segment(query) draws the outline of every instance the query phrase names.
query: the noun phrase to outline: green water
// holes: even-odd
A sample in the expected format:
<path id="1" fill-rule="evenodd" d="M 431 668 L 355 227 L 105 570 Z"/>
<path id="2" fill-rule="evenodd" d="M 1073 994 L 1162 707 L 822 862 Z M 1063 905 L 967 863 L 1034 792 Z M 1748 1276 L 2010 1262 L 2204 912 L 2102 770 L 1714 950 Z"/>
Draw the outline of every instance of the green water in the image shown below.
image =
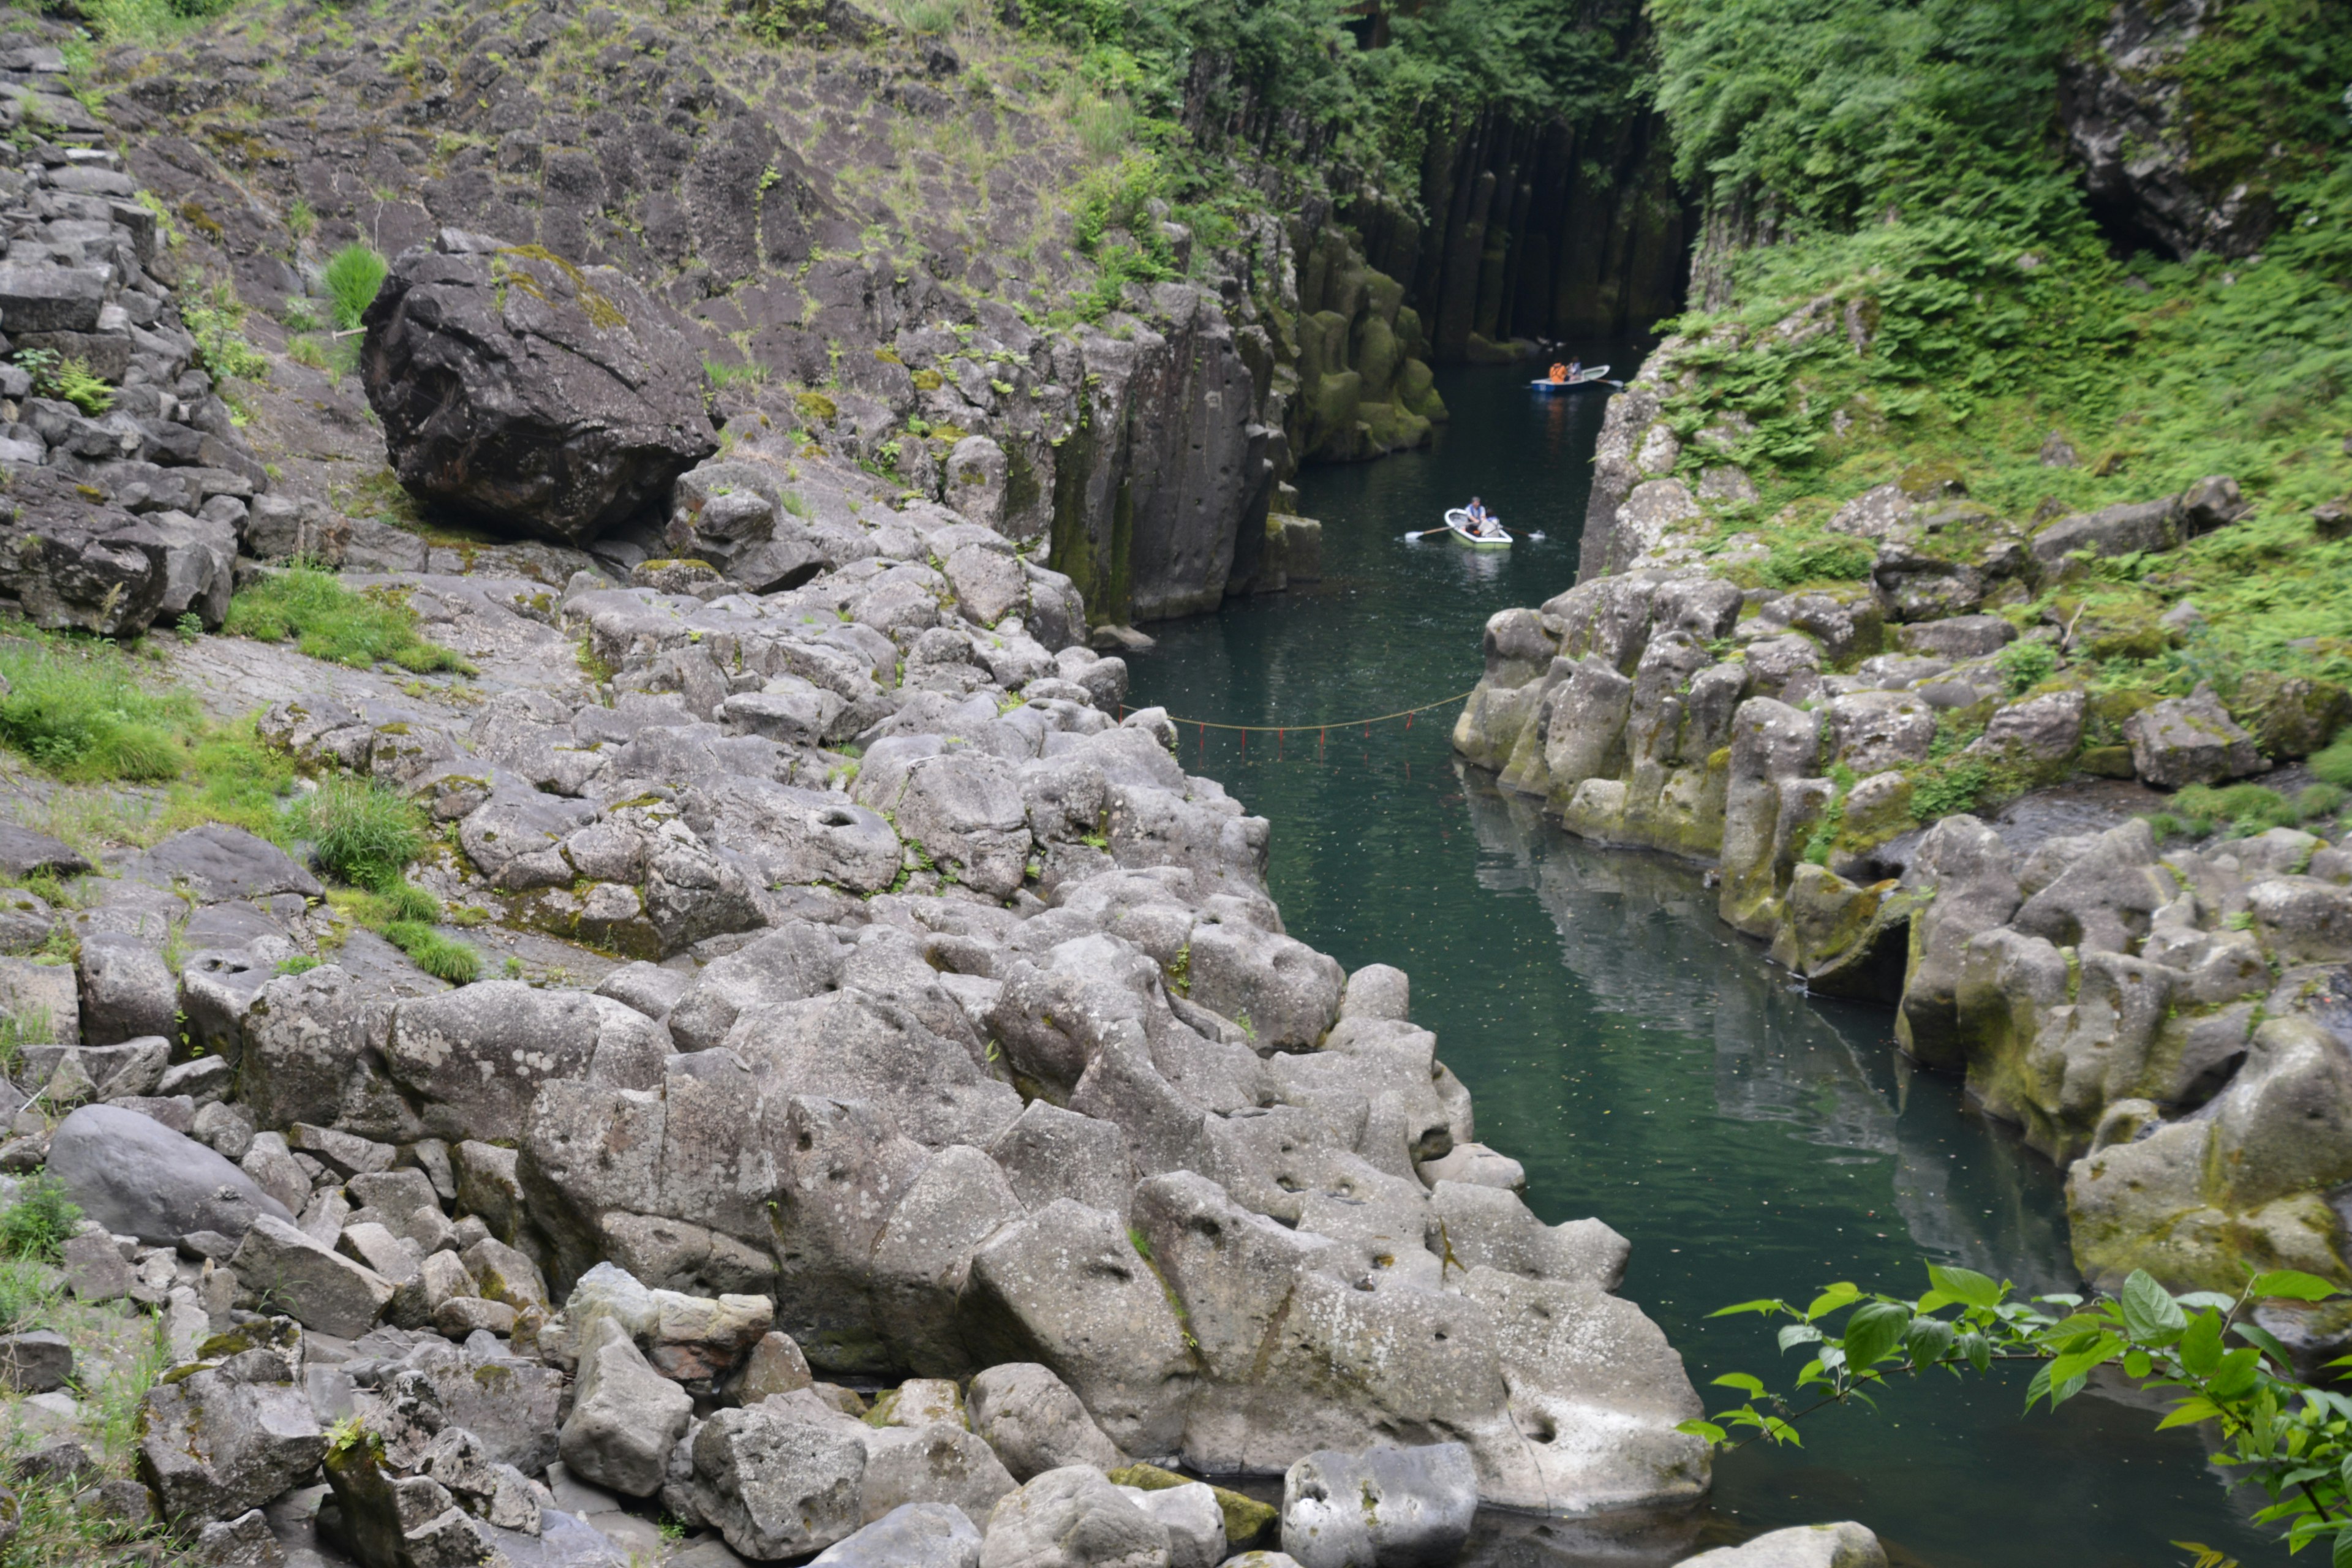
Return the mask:
<path id="1" fill-rule="evenodd" d="M 1924 1291 L 1923 1258 L 1958 1262 L 2045 1289 L 2072 1288 L 2058 1173 L 1964 1104 L 1954 1083 L 1899 1069 L 1887 1011 L 1809 999 L 1717 921 L 1697 869 L 1654 856 L 1582 846 L 1449 757 L 1451 708 L 1364 731 L 1320 726 L 1449 697 L 1477 680 L 1480 626 L 1496 608 L 1538 603 L 1571 584 L 1601 395 L 1532 399 L 1520 372 L 1472 370 L 1440 377 L 1454 418 L 1436 450 L 1302 476 L 1303 510 L 1323 520 L 1326 575 L 1320 584 L 1152 628 L 1160 647 L 1132 659 L 1134 704 L 1160 703 L 1180 718 L 1300 726 L 1281 738 L 1182 731 L 1187 768 L 1213 775 L 1275 825 L 1271 882 L 1290 931 L 1349 966 L 1390 962 L 1411 973 L 1414 1016 L 1475 1093 L 1480 1138 L 1526 1163 L 1531 1205 L 1549 1221 L 1597 1214 L 1634 1244 L 1623 1290 L 1667 1330 L 1700 1385 L 1725 1370 L 1790 1379 L 1759 1319 L 1705 1321 L 1712 1308 L 1756 1296 L 1801 1296 L 1834 1279 Z M 1790 1524 L 1854 1517 L 1881 1533 L 1896 1562 L 1955 1568 L 2095 1568 L 2182 1562 L 2168 1542 L 2200 1540 L 2253 1564 L 2285 1559 L 2232 1505 L 2190 1436 L 2153 1436 L 2150 1411 L 2090 1394 L 2051 1415 L 2021 1415 L 2022 1383 L 1902 1388 L 1868 1411 L 1827 1411 L 1806 1421 L 1803 1450 L 1746 1450 L 1724 1459 L 1697 1536 L 1710 1545 Z M 1547 534 L 1502 554 L 1400 539 L 1475 491 L 1510 525 Z M 1510 1562 L 1657 1562 L 1631 1544 L 1605 1552 L 1522 1542 Z"/>

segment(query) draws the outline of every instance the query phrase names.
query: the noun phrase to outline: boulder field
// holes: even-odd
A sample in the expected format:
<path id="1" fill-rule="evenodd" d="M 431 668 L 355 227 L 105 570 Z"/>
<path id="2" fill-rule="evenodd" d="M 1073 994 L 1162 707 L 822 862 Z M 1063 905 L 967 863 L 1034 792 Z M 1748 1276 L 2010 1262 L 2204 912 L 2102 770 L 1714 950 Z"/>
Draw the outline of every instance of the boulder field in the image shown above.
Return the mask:
<path id="1" fill-rule="evenodd" d="M 1731 570 L 1767 553 L 1754 534 L 1711 540 L 1705 503 L 1754 493 L 1736 467 L 1706 468 L 1696 495 L 1675 472 L 1680 439 L 1658 410 L 1680 344 L 1671 340 L 1608 409 L 1586 531 L 1583 581 L 1538 607 L 1501 611 L 1486 626 L 1484 678 L 1455 724 L 1454 748 L 1583 837 L 1717 862 L 1720 915 L 1819 991 L 1895 1003 L 1900 1047 L 1927 1066 L 1965 1073 L 1971 1098 L 2067 1170 L 2074 1256 L 2087 1276 L 2109 1286 L 2144 1267 L 2177 1288 L 2234 1289 L 2245 1264 L 2352 1279 L 2343 1223 L 2327 1194 L 2352 1174 L 2352 842 L 2289 827 L 2200 842 L 2160 842 L 2149 821 L 2173 789 L 2241 780 L 2321 749 L 2352 711 L 2341 687 L 2262 672 L 2244 678 L 2228 707 L 2207 687 L 2161 700 L 2096 685 L 2085 628 L 1999 614 L 2104 558 L 2168 551 L 2243 513 L 2235 484 L 2216 476 L 2176 496 L 2021 525 L 1966 499 L 1948 480 L 1916 475 L 1866 492 L 1828 517 L 1825 531 L 1869 558 L 1867 577 L 1847 586 L 1743 587 Z"/>
<path id="2" fill-rule="evenodd" d="M 2 1167 L 52 1174 L 88 1215 L 68 1268 L 84 1298 L 152 1300 L 180 1364 L 149 1396 L 141 1470 L 170 1525 L 218 1542 L 268 1526 L 374 1567 L 583 1542 L 654 1506 L 746 1559 L 955 1560 L 1215 1563 L 1258 1506 L 1176 1476 L 1280 1475 L 1320 1449 L 1320 1503 L 1358 1462 L 1395 1498 L 1398 1561 L 1430 1561 L 1479 1503 L 1563 1515 L 1691 1500 L 1707 1484 L 1704 1446 L 1675 1428 L 1700 1409 L 1677 1353 L 1617 1287 L 1628 1247 L 1600 1219 L 1546 1225 L 1522 1201 L 1517 1165 L 1477 1143 L 1470 1096 L 1411 1016 L 1408 977 L 1380 964 L 1352 973 L 1287 933 L 1263 882 L 1269 826 L 1179 763 L 1165 715 L 1125 710 L 1126 666 L 1086 648 L 1076 593 L 997 533 L 785 438 L 751 431 L 677 480 L 668 526 L 711 560 L 646 563 L 625 586 L 580 553 L 561 593 L 525 579 L 415 573 L 402 582 L 423 630 L 468 656 L 478 674 L 397 683 L 226 638 L 190 643 L 173 658 L 226 711 L 250 686 L 275 692 L 256 730 L 314 778 L 358 774 L 421 804 L 440 837 L 410 875 L 448 911 L 447 937 L 530 957 L 452 987 L 342 917 L 313 869 L 237 828 L 198 826 L 98 869 L 78 910 L 19 900 L 19 952 L 62 922 L 79 937 L 76 966 L 0 958 L 12 1007 L 47 1007 L 52 1040 L 25 1050 Z M 16 859 L 66 865 L 71 852 L 24 833 Z M 307 1513 L 281 1500 L 325 1467 Z"/>

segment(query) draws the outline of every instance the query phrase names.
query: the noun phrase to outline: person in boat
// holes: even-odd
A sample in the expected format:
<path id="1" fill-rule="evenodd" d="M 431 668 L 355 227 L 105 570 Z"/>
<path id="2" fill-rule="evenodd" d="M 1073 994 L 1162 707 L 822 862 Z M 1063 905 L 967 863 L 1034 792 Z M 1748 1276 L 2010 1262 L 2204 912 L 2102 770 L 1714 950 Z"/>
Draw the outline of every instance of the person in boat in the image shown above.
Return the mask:
<path id="1" fill-rule="evenodd" d="M 1557 377 L 1554 379 L 1564 379 L 1571 382 L 1580 378 L 1581 374 L 1580 359 L 1572 359 L 1568 365 L 1565 377 Z"/>
<path id="2" fill-rule="evenodd" d="M 1474 496 L 1465 510 L 1469 520 L 1469 531 L 1473 536 L 1485 537 L 1491 535 L 1495 526 L 1493 520 L 1486 511 L 1479 497 Z"/>
<path id="3" fill-rule="evenodd" d="M 1565 384 L 1569 380 L 1572 373 L 1570 366 L 1556 363 L 1549 367 L 1549 382 L 1555 385 Z"/>

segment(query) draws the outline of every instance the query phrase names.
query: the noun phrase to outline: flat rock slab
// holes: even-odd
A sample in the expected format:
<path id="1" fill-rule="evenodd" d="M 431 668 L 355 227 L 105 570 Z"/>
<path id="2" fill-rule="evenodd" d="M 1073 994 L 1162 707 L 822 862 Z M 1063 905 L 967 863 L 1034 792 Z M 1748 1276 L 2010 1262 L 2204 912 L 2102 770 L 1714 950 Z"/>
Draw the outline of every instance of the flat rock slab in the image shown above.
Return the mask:
<path id="1" fill-rule="evenodd" d="M 184 880 L 205 902 L 257 899 L 290 891 L 307 898 L 322 898 L 324 889 L 315 878 L 274 845 L 242 830 L 215 822 L 186 830 L 163 841 L 130 865 L 127 875 L 164 888 Z"/>

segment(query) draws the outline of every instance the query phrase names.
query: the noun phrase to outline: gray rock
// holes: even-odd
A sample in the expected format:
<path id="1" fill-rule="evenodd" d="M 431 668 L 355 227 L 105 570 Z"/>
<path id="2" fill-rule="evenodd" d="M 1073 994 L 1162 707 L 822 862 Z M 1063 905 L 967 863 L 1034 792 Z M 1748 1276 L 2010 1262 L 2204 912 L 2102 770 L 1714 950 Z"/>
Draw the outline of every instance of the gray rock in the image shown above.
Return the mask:
<path id="1" fill-rule="evenodd" d="M 2148 502 L 2118 504 L 2092 513 L 2066 516 L 2034 536 L 2031 543 L 2032 554 L 2045 569 L 2054 567 L 2069 554 L 2084 550 L 2103 558 L 2168 549 L 2179 542 L 2181 520 L 2177 499 L 2170 498 Z"/>
<path id="2" fill-rule="evenodd" d="M 1860 1523 L 1843 1521 L 1825 1525 L 1801 1526 L 1769 1532 L 1738 1546 L 1715 1549 L 1683 1560 L 1678 1568 L 1886 1568 L 1886 1553 L 1874 1533 Z"/>
<path id="3" fill-rule="evenodd" d="M 716 448 L 716 438 L 703 410 L 701 370 L 684 324 L 617 269 L 586 268 L 445 230 L 434 247 L 415 247 L 396 258 L 382 289 L 364 317 L 362 375 L 401 481 L 421 498 L 490 522 L 579 545 L 653 504 L 667 503 L 671 481 Z"/>
<path id="4" fill-rule="evenodd" d="M 868 1457 L 865 1443 L 809 1392 L 772 1399 L 756 1407 L 720 1410 L 696 1431 L 691 1446 L 692 1472 L 685 1490 L 696 1510 L 719 1530 L 734 1551 L 752 1559 L 796 1557 L 830 1546 L 853 1535 L 864 1525 L 861 1492 Z"/>
<path id="5" fill-rule="evenodd" d="M 373 1326 L 395 1294 L 395 1283 L 360 1263 L 338 1254 L 292 1225 L 267 1215 L 257 1217 L 246 1233 L 231 1263 L 245 1289 L 275 1310 L 285 1312 L 308 1328 L 341 1338 L 356 1339 Z"/>
<path id="6" fill-rule="evenodd" d="M 809 998 L 835 988 L 840 975 L 843 952 L 834 935 L 828 929 L 795 920 L 698 970 L 671 1007 L 667 1021 L 673 1039 L 681 1051 L 699 1051 L 721 1045 L 740 1015 L 748 1008 Z"/>
<path id="7" fill-rule="evenodd" d="M 61 1387 L 74 1375 L 75 1359 L 71 1345 L 62 1335 L 47 1329 L 0 1334 L 0 1383 L 19 1394 L 39 1394 Z"/>
<path id="8" fill-rule="evenodd" d="M 622 965 L 606 974 L 594 988 L 596 994 L 618 1001 L 656 1021 L 664 1019 L 694 980 L 694 975 L 642 960 Z"/>
<path id="9" fill-rule="evenodd" d="M 1195 1373 L 1184 1333 L 1160 1279 L 1139 1255 L 1117 1216 L 1061 1199 L 994 1234 L 973 1256 L 967 1299 L 975 1333 L 992 1350 L 1002 1345 L 1008 1360 L 1025 1348 L 1069 1383 L 1109 1437 L 1129 1452 L 1166 1454 L 1180 1446 L 1184 1400 Z"/>
<path id="10" fill-rule="evenodd" d="M 2163 700 L 2132 715 L 2123 726 L 2137 773 L 2146 781 L 2161 788 L 2177 789 L 2191 784 L 2211 784 L 2261 771 L 2263 763 L 2253 738 L 2236 723 L 2209 689 L 2201 686 L 2190 698 Z"/>
<path id="11" fill-rule="evenodd" d="M 198 1532 L 188 1560 L 203 1568 L 284 1568 L 287 1559 L 262 1510 L 257 1508 L 228 1521 L 217 1521 L 205 1524 Z"/>
<path id="12" fill-rule="evenodd" d="M 1171 1546 L 1171 1568 L 1213 1568 L 1225 1558 L 1227 1543 L 1224 1516 L 1213 1489 L 1206 1483 L 1193 1482 L 1180 1486 L 1143 1490 L 1131 1489 L 1131 1499 L 1145 1513 L 1160 1523 L 1168 1531 Z"/>
<path id="13" fill-rule="evenodd" d="M 135 1279 L 131 1268 L 110 1237 L 102 1231 L 92 1231 L 69 1238 L 64 1245 L 62 1259 L 68 1285 L 79 1300 L 92 1304 L 119 1299 L 130 1293 Z"/>
<path id="14" fill-rule="evenodd" d="M 171 1245 L 188 1233 L 207 1230 L 242 1237 L 257 1218 L 266 1217 L 291 1226 L 293 1213 L 217 1152 L 137 1112 L 102 1104 L 78 1109 L 58 1125 L 50 1143 L 47 1167 L 86 1215 L 113 1233 L 135 1236 L 151 1245 Z"/>
<path id="15" fill-rule="evenodd" d="M 163 841 L 131 864 L 125 874 L 167 888 L 184 881 L 204 903 L 260 899 L 289 892 L 313 899 L 324 896 L 320 883 L 277 847 L 246 831 L 215 822 L 187 829 Z"/>
<path id="16" fill-rule="evenodd" d="M 90 861 L 70 847 L 55 837 L 13 823 L 0 823 L 0 872 L 18 880 L 38 875 L 69 878 L 92 869 Z"/>
<path id="17" fill-rule="evenodd" d="M 1090 1468 L 1079 1466 L 1047 1470 L 1000 1501 L 987 1521 L 982 1568 L 1170 1568 L 1171 1552 L 1168 1531 L 1120 1489 Z"/>
<path id="18" fill-rule="evenodd" d="M 520 982 L 498 980 L 403 1003 L 394 1016 L 385 1056 L 392 1078 L 425 1100 L 426 1127 L 445 1139 L 514 1140 L 541 1082 L 551 1079 L 580 1079 L 620 1088 L 643 1089 L 658 1084 L 668 1043 L 658 1026 L 624 1004 L 585 993 L 539 989 Z"/>
<path id="19" fill-rule="evenodd" d="M 811 1561 L 814 1568 L 978 1568 L 982 1548 L 982 1535 L 961 1509 L 944 1502 L 914 1502 L 898 1506 L 877 1520 L 832 1545 Z"/>
<path id="20" fill-rule="evenodd" d="M 625 1329 L 608 1316 L 593 1321 L 580 1348 L 573 1406 L 561 1431 L 560 1451 L 566 1468 L 584 1479 L 628 1497 L 649 1497 L 662 1488 L 671 1450 L 686 1434 L 694 1404 L 685 1391 L 653 1370 Z"/>
<path id="21" fill-rule="evenodd" d="M 973 1429 L 992 1447 L 1015 1479 L 1025 1482 L 1045 1472 L 1075 1465 L 1107 1470 L 1121 1463 L 1120 1451 L 1100 1429 L 1075 1393 L 1047 1367 L 1034 1363 L 1003 1363 L 976 1374 L 969 1386 L 969 1413 Z"/>
<path id="22" fill-rule="evenodd" d="M 1971 659 L 1992 654 L 2017 637 L 2017 628 L 2003 617 L 1993 615 L 1970 615 L 1904 625 L 1896 632 L 1896 644 L 1903 652 L 1953 660 Z"/>
<path id="23" fill-rule="evenodd" d="M 243 1353 L 151 1388 L 145 1396 L 139 1454 L 140 1476 L 154 1489 L 166 1517 L 184 1529 L 194 1530 L 207 1521 L 232 1519 L 277 1497 L 318 1465 L 327 1451 L 327 1437 L 312 1412 L 308 1394 L 295 1376 L 299 1342 L 291 1359 L 266 1350 Z"/>
<path id="24" fill-rule="evenodd" d="M 1477 1506 L 1477 1474 L 1468 1447 L 1453 1443 L 1417 1447 L 1374 1447 L 1359 1456 L 1322 1449 L 1293 1464 L 1285 1478 L 1282 1524 L 1282 1548 L 1305 1568 L 1443 1568 L 1453 1562 L 1468 1536 Z"/>

